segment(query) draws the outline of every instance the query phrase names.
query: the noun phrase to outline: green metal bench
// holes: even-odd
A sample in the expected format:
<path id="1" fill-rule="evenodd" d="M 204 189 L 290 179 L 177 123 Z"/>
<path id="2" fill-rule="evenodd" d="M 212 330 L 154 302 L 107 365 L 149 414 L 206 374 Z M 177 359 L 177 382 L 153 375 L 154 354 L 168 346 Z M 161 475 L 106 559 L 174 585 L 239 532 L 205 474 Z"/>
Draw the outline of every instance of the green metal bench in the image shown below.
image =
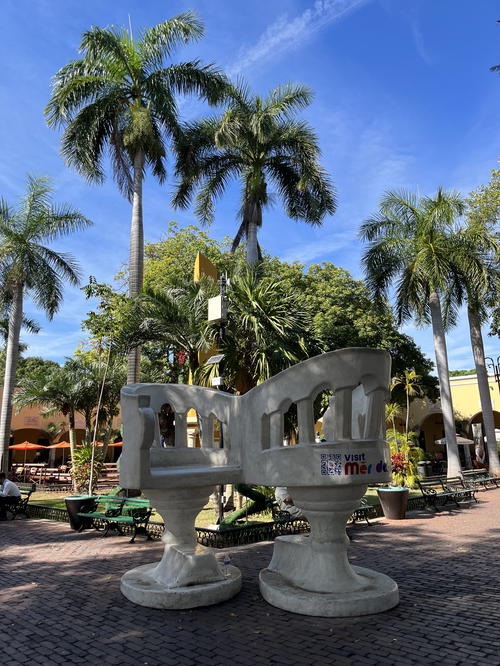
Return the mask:
<path id="1" fill-rule="evenodd" d="M 470 500 L 478 501 L 475 497 L 475 489 L 471 487 L 460 477 L 447 478 L 439 477 L 435 477 L 422 480 L 417 479 L 417 483 L 423 495 L 426 507 L 439 511 L 438 504 L 439 499 L 442 506 L 452 502 L 459 509 L 459 501 Z"/>
<path id="2" fill-rule="evenodd" d="M 92 527 L 99 531 L 103 531 L 105 537 L 112 529 L 123 535 L 125 529 L 132 529 L 132 537 L 129 542 L 134 543 L 137 534 L 143 534 L 150 540 L 150 536 L 147 532 L 147 527 L 152 511 L 149 500 L 138 498 L 129 498 L 111 495 L 100 495 L 89 498 L 89 503 L 84 511 L 79 512 L 77 516 L 90 520 Z M 79 531 L 85 529 L 84 523 Z"/>
<path id="3" fill-rule="evenodd" d="M 373 509 L 365 497 L 361 498 L 359 506 L 356 508 L 351 516 L 351 523 L 354 524 L 358 520 L 365 520 L 368 525 L 370 525 L 370 520 L 369 522 L 368 516 L 372 513 Z"/>
<path id="4" fill-rule="evenodd" d="M 358 520 L 365 520 L 370 526 L 369 515 L 373 512 L 372 506 L 368 503 L 367 498 L 361 498 L 359 506 L 354 510 L 350 518 L 351 523 L 353 524 Z M 275 506 L 272 509 L 272 517 L 274 522 L 279 523 L 286 523 L 294 521 L 307 520 L 303 518 L 294 518 L 286 509 L 282 510 Z"/>
<path id="5" fill-rule="evenodd" d="M 466 481 L 471 484 L 476 488 L 481 486 L 487 489 L 490 487 L 499 487 L 498 483 L 500 480 L 500 478 L 489 474 L 488 469 L 477 469 L 473 470 L 467 470 L 463 471 L 463 476 Z M 490 486 L 487 484 L 491 484 Z"/>

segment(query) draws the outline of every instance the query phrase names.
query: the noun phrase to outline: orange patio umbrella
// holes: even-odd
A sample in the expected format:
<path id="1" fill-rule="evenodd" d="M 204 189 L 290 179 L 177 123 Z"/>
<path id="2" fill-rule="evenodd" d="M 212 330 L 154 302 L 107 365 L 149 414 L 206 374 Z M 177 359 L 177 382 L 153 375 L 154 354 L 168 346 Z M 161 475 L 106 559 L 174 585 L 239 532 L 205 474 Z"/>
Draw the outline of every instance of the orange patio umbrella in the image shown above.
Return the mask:
<path id="1" fill-rule="evenodd" d="M 27 464 L 26 463 L 26 456 L 27 450 L 39 449 L 43 449 L 48 448 L 44 446 L 36 444 L 26 441 L 18 444 L 11 445 L 7 448 L 17 450 L 24 450 L 24 461 L 23 465 Z"/>
<path id="2" fill-rule="evenodd" d="M 63 449 L 71 448 L 71 444 L 66 441 L 62 441 L 55 444 L 45 447 L 49 449 Z M 64 450 L 63 450 L 62 459 L 62 464 L 64 464 Z"/>
<path id="3" fill-rule="evenodd" d="M 108 444 L 108 448 L 111 447 L 119 447 L 123 446 L 123 442 L 116 442 Z M 95 446 L 100 446 L 102 447 L 104 445 L 103 442 L 93 442 L 91 443 Z"/>

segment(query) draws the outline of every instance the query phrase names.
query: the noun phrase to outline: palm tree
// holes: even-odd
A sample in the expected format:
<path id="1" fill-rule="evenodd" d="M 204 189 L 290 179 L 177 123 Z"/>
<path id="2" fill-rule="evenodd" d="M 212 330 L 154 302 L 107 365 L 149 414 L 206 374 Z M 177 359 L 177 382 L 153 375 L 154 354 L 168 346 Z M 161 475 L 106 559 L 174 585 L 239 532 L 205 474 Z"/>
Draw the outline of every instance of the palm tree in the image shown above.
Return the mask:
<path id="1" fill-rule="evenodd" d="M 93 28 L 84 33 L 80 47 L 82 57 L 59 70 L 54 79 L 52 94 L 45 111 L 49 126 L 65 126 L 62 138 L 62 152 L 66 162 L 91 182 L 102 183 L 105 176 L 103 164 L 106 148 L 110 154 L 114 176 L 120 191 L 132 202 L 132 221 L 130 234 L 129 293 L 132 298 L 140 292 L 143 282 L 144 245 L 142 208 L 143 204 L 142 189 L 145 170 L 148 166 L 161 184 L 166 178 L 165 160 L 168 140 L 178 135 L 178 113 L 175 94 L 195 93 L 210 103 L 218 103 L 224 97 L 227 86 L 226 80 L 213 65 L 201 65 L 198 60 L 165 66 L 165 61 L 180 44 L 201 38 L 203 31 L 202 23 L 189 11 L 142 32 L 137 41 L 125 30 Z M 138 382 L 140 351 L 136 349 L 129 353 L 128 382 Z"/>
<path id="2" fill-rule="evenodd" d="M 242 394 L 288 367 L 323 351 L 321 343 L 312 332 L 313 323 L 311 314 L 292 290 L 287 290 L 278 278 L 262 278 L 258 271 L 247 269 L 232 278 L 228 296 L 228 319 L 223 340 L 219 342 L 219 349 L 224 355 L 224 381 L 229 389 Z M 202 365 L 195 375 L 198 384 L 210 386 L 212 377 L 219 372 L 215 365 Z M 218 325 L 210 326 L 213 344 L 217 343 Z"/>
<path id="3" fill-rule="evenodd" d="M 6 354 L 2 402 L 0 414 L 0 451 L 2 455 L 2 470 L 7 470 L 12 408 L 12 399 L 16 378 L 20 333 L 23 317 L 23 299 L 27 293 L 35 304 L 43 310 L 50 320 L 56 313 L 62 301 L 62 293 L 64 280 L 75 286 L 79 282 L 78 265 L 71 255 L 56 252 L 43 244 L 88 226 L 92 223 L 80 213 L 66 205 L 53 206 L 51 202 L 51 188 L 48 179 L 28 177 L 27 191 L 18 209 L 12 209 L 4 201 L 0 201 L 0 283 L 12 299 L 9 315 L 9 327 Z"/>
<path id="4" fill-rule="evenodd" d="M 396 402 L 392 402 L 387 404 L 386 403 L 385 412 L 386 421 L 390 420 L 391 422 L 393 433 L 393 438 L 397 447 L 397 438 L 396 419 L 401 415 L 402 409 L 400 404 Z"/>
<path id="5" fill-rule="evenodd" d="M 463 295 L 463 281 L 456 267 L 464 264 L 467 258 L 463 253 L 463 246 L 457 242 L 455 221 L 464 211 L 464 203 L 459 194 L 439 188 L 434 198 L 422 197 L 403 191 L 392 191 L 385 194 L 380 204 L 379 213 L 361 225 L 360 237 L 370 243 L 362 259 L 368 287 L 376 299 L 386 295 L 390 288 L 395 285 L 396 311 L 400 325 L 414 315 L 419 323 L 432 322 L 435 351 L 448 456 L 448 476 L 455 476 L 461 472 L 449 378 L 445 331 L 446 327 L 453 325 L 456 315 L 456 308 Z"/>
<path id="6" fill-rule="evenodd" d="M 188 283 L 183 287 L 172 288 L 160 293 L 144 289 L 141 306 L 136 317 L 131 318 L 130 325 L 140 342 L 162 342 L 185 355 L 185 363 L 196 384 L 211 386 L 211 377 L 219 371 L 215 365 L 199 365 L 198 351 L 213 348 L 217 343 L 224 356 L 224 379 L 229 389 L 243 393 L 289 366 L 321 351 L 320 344 L 312 333 L 312 317 L 292 293 L 285 290 L 281 281 L 275 278 L 262 278 L 253 271 L 248 269 L 231 279 L 231 287 L 228 291 L 228 317 L 223 341 L 219 337 L 219 325 L 207 323 L 207 299 L 216 289 L 212 281 L 208 280 L 197 283 Z"/>
<path id="7" fill-rule="evenodd" d="M 51 416 L 59 412 L 68 418 L 69 439 L 71 447 L 71 457 L 73 457 L 76 445 L 75 418 L 76 414 L 79 410 L 81 398 L 80 387 L 74 372 L 65 363 L 65 366 L 56 368 L 48 375 L 44 372 L 25 377 L 21 380 L 13 399 L 14 404 L 20 409 L 26 406 L 31 407 L 43 407 L 42 414 L 46 416 Z"/>
<path id="8" fill-rule="evenodd" d="M 289 217 L 319 226 L 325 215 L 334 213 L 336 206 L 333 187 L 326 173 L 318 162 L 319 152 L 317 138 L 311 128 L 304 122 L 293 119 L 293 114 L 310 104 L 311 98 L 309 89 L 298 84 L 275 88 L 266 98 L 252 96 L 243 85 L 233 89 L 228 110 L 220 117 L 212 117 L 187 125 L 179 139 L 178 148 L 177 175 L 181 178 L 174 200 L 176 206 L 187 207 L 197 190 L 195 212 L 203 223 L 210 223 L 213 218 L 215 200 L 221 196 L 232 178 L 239 179 L 242 187 L 240 215 L 241 222 L 233 242 L 233 251 L 245 237 L 247 243 L 247 262 L 251 267 L 258 262 L 260 254 L 257 233 L 262 224 L 263 209 L 270 204 L 273 198 L 268 188 L 271 184 L 275 187 Z"/>
<path id="9" fill-rule="evenodd" d="M 416 373 L 414 369 L 408 370 L 408 369 L 404 371 L 403 376 L 397 376 L 392 379 L 392 388 L 401 385 L 406 395 L 406 412 L 405 433 L 408 438 L 409 426 L 410 398 L 419 397 L 423 395 L 423 390 L 420 384 L 421 382 L 421 376 Z"/>
<path id="10" fill-rule="evenodd" d="M 463 244 L 463 253 L 468 259 L 458 267 L 463 273 L 463 280 L 465 287 L 471 343 L 475 365 L 488 453 L 490 472 L 500 476 L 500 464 L 495 433 L 495 428 L 488 376 L 485 359 L 484 346 L 481 327 L 488 317 L 489 306 L 495 306 L 498 302 L 498 286 L 500 282 L 499 265 L 500 248 L 497 235 L 489 223 L 470 217 L 458 236 L 459 241 Z"/>
<path id="11" fill-rule="evenodd" d="M 196 283 L 188 282 L 183 287 L 172 287 L 160 292 L 149 289 L 144 289 L 140 307 L 135 315 L 130 318 L 130 330 L 136 334 L 136 339 L 142 343 L 151 342 L 163 343 L 169 346 L 176 352 L 182 352 L 185 357 L 184 365 L 192 376 L 197 371 L 199 364 L 198 352 L 211 347 L 207 337 L 208 330 L 207 313 L 207 300 L 210 296 L 214 296 L 217 291 L 215 284 L 209 279 L 204 279 Z"/>

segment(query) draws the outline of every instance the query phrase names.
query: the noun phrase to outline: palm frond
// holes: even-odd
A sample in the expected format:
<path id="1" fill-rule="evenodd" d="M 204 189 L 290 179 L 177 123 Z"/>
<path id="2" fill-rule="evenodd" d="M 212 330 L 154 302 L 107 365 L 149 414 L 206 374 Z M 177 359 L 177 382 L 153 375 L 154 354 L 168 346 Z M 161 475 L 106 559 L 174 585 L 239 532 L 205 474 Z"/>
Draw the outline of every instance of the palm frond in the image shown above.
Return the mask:
<path id="1" fill-rule="evenodd" d="M 228 83 L 226 78 L 222 71 L 213 64 L 202 65 L 198 59 L 193 61 L 172 65 L 162 71 L 158 78 L 163 78 L 164 85 L 172 91 L 185 95 L 190 94 L 195 94 L 202 99 L 206 99 L 211 104 L 217 104 L 223 101 L 227 95 Z"/>
<path id="2" fill-rule="evenodd" d="M 174 50 L 181 44 L 200 39 L 204 33 L 204 28 L 203 24 L 197 16 L 191 11 L 186 11 L 175 16 L 143 32 L 138 45 L 139 52 L 141 53 L 143 64 L 147 69 L 154 69 L 160 67 L 165 57 L 171 56 Z"/>

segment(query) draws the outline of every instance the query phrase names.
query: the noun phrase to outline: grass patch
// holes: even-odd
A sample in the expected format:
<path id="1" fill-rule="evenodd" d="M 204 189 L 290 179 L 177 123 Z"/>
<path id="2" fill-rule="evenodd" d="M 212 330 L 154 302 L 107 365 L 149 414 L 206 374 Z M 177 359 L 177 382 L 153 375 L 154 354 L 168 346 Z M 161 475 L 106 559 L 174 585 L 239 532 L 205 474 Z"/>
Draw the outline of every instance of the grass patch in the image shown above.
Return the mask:
<path id="1" fill-rule="evenodd" d="M 37 491 L 31 495 L 30 503 L 64 509 L 66 508 L 64 498 L 72 494 L 67 492 L 57 492 Z M 218 515 L 216 508 L 209 502 L 197 516 L 196 523 L 196 527 L 206 528 L 216 523 Z M 378 497 L 376 488 L 368 488 L 365 497 L 369 504 L 373 506 L 380 503 Z M 272 520 L 269 512 L 259 514 L 253 514 L 247 524 L 252 524 L 256 522 L 268 522 Z M 157 513 L 154 510 L 150 519 L 155 522 L 163 522 L 163 518 Z M 420 490 L 409 489 L 409 498 L 421 496 Z"/>

